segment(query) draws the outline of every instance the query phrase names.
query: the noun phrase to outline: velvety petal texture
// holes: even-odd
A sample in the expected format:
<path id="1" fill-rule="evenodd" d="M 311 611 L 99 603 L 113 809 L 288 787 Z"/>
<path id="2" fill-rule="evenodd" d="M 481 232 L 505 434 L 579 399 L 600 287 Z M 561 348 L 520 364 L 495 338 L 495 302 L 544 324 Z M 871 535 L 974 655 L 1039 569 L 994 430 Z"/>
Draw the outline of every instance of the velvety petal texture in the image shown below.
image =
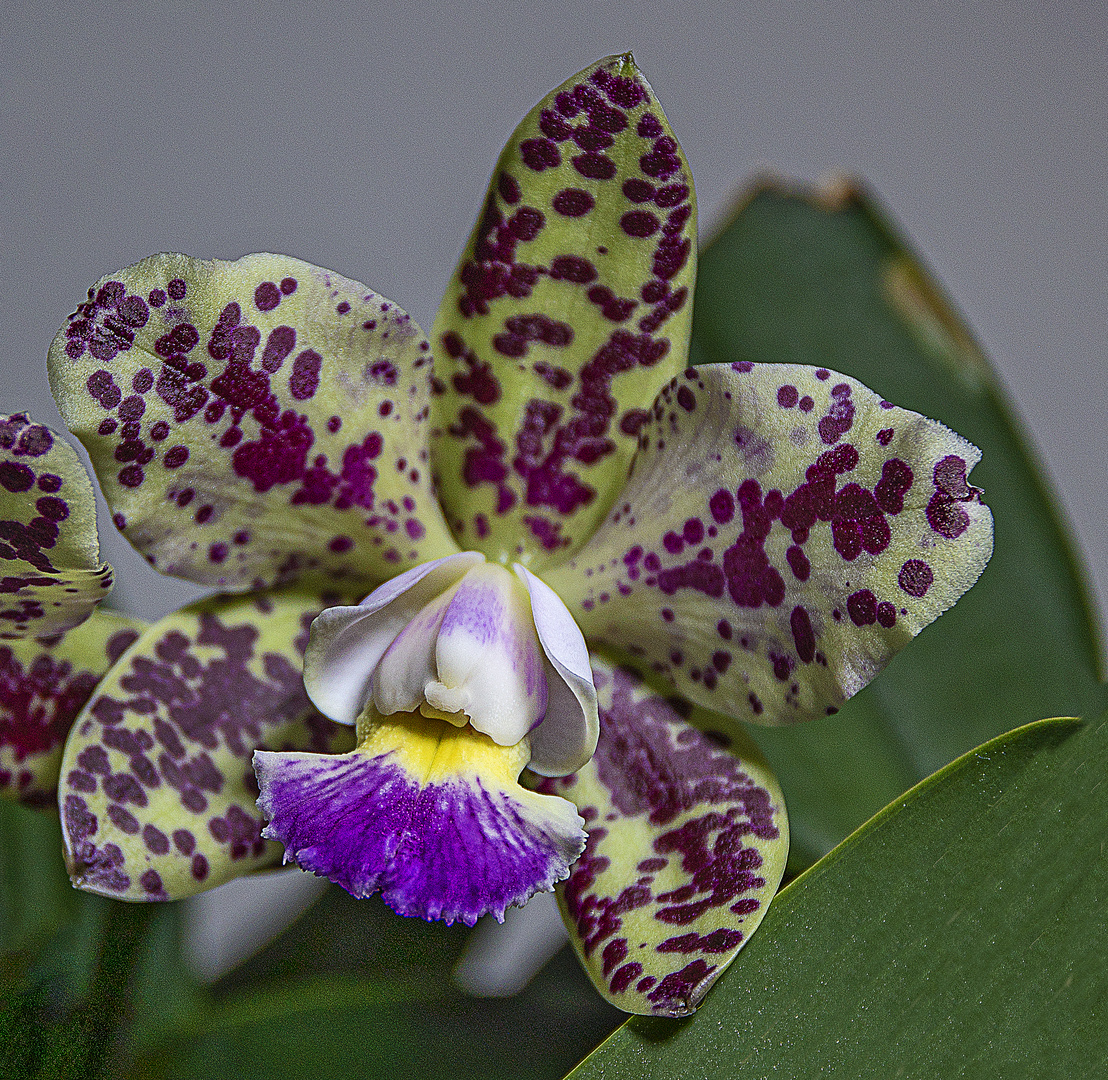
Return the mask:
<path id="1" fill-rule="evenodd" d="M 507 564 L 516 557 L 536 570 L 574 551 L 593 531 L 617 494 L 636 444 L 637 433 L 658 389 L 686 364 L 695 267 L 696 210 L 689 168 L 653 93 L 629 54 L 607 58 L 586 69 L 541 100 L 518 128 L 498 161 L 483 211 L 443 301 L 432 332 L 437 372 L 433 460 L 445 511 L 459 543 Z"/>
<path id="2" fill-rule="evenodd" d="M 992 551 L 992 517 L 966 476 L 981 456 L 976 448 L 942 425 L 884 401 L 856 381 L 821 368 L 741 363 L 690 368 L 662 392 L 643 431 L 628 485 L 600 530 L 571 562 L 547 571 L 547 581 L 569 605 L 591 641 L 603 643 L 666 678 L 690 699 L 722 712 L 765 723 L 785 723 L 830 713 L 873 678 L 896 652 L 975 583 Z"/>
<path id="3" fill-rule="evenodd" d="M 337 756 L 258 751 L 253 757 L 261 791 L 259 805 L 269 821 L 263 835 L 285 844 L 285 860 L 326 877 L 360 898 L 381 891 L 384 901 L 401 914 L 472 925 L 485 912 L 502 921 L 505 909 L 564 879 L 586 843 L 582 822 L 569 801 L 520 788 L 517 779 L 530 754 L 526 740 L 505 748 L 474 729 L 415 714 L 380 715 L 371 704 L 360 723 L 360 742 L 356 752 Z"/>
<path id="4" fill-rule="evenodd" d="M 377 583 L 407 566 L 456 551 L 431 491 L 426 432 L 432 358 L 420 328 L 399 308 L 352 280 L 285 256 L 258 254 L 228 263 L 170 254 L 155 256 L 98 282 L 53 342 L 48 359 L 51 386 L 66 423 L 87 448 L 117 525 L 153 565 L 166 573 L 229 589 L 257 588 L 312 573 Z"/>
<path id="5" fill-rule="evenodd" d="M 784 872 L 788 849 L 787 821 L 780 789 L 760 755 L 748 741 L 724 748 L 683 721 L 672 707 L 627 670 L 593 659 L 601 711 L 601 738 L 594 759 L 574 776 L 540 782 L 538 790 L 572 799 L 584 819 L 589 836 L 587 848 L 558 892 L 573 944 L 599 991 L 616 1006 L 632 1013 L 678 1016 L 690 1014 L 760 922 Z"/>
<path id="6" fill-rule="evenodd" d="M 43 642 L 32 638 L 0 644 L 0 797 L 12 798 L 34 807 L 55 806 L 64 741 L 74 721 L 104 675 L 130 644 L 139 636 L 142 622 L 110 611 L 95 610 L 89 618 L 63 636 Z"/>
<path id="7" fill-rule="evenodd" d="M 342 752 L 353 746 L 352 733 L 316 713 L 303 690 L 300 667 L 308 626 L 324 602 L 318 596 L 272 594 L 245 598 L 213 598 L 193 604 L 147 628 L 109 672 L 78 719 L 66 745 L 59 794 L 67 864 L 75 886 L 120 899 L 145 900 L 175 898 L 195 893 L 279 860 L 279 847 L 263 841 L 251 757 L 256 747 Z"/>
<path id="8" fill-rule="evenodd" d="M 28 637 L 47 638 L 61 634 L 84 621 L 112 587 L 112 567 L 100 562 L 94 496 L 88 474 L 72 447 L 53 431 L 32 421 L 25 412 L 0 417 L 0 640 L 16 640 Z"/>

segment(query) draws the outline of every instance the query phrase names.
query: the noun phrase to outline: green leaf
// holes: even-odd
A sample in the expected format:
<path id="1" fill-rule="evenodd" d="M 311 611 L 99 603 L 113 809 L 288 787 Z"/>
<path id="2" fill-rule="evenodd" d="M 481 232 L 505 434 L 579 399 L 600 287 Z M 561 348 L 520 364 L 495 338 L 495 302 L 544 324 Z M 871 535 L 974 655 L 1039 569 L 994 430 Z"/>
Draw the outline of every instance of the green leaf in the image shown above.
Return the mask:
<path id="1" fill-rule="evenodd" d="M 617 1024 L 621 1014 L 600 1001 L 567 948 L 515 999 L 480 1000 L 464 997 L 451 987 L 450 973 L 469 931 L 396 916 L 377 899 L 357 900 L 334 887 L 289 931 L 214 987 L 209 1016 L 186 1019 L 160 1042 L 145 1045 L 135 1077 L 186 1080 L 233 1075 L 243 1080 L 312 1077 L 316 1080 L 344 1080 L 366 1076 L 428 1080 L 475 1076 L 497 1080 L 554 1080 Z"/>
<path id="2" fill-rule="evenodd" d="M 973 476 L 995 518 L 995 554 L 978 584 L 948 613 L 919 636 L 876 681 L 831 719 L 789 730 L 754 731 L 782 783 L 794 833 L 794 868 L 808 864 L 901 791 L 970 748 L 1007 729 L 1046 715 L 1081 714 L 1105 699 L 1097 677 L 1101 647 L 1084 579 L 1049 491 L 1014 421 L 995 378 L 968 330 L 866 193 L 852 188 L 820 195 L 764 184 L 743 201 L 733 220 L 701 255 L 693 340 L 695 360 L 817 364 L 852 375 L 891 401 L 946 423 L 983 450 Z"/>
<path id="3" fill-rule="evenodd" d="M 660 388 L 686 365 L 695 267 L 696 216 L 691 174 L 656 97 L 627 53 L 598 61 L 547 95 L 518 126 L 498 162 L 481 215 L 448 288 L 431 333 L 442 392 L 433 405 L 436 421 L 432 455 L 446 516 L 462 544 L 505 562 L 520 556 L 535 570 L 570 553 L 593 531 L 619 493 L 645 415 Z"/>
<path id="4" fill-rule="evenodd" d="M 1048 720 L 1023 727 L 966 755 L 891 805 L 777 897 L 759 932 L 711 994 L 692 1023 L 677 1025 L 644 1018 L 630 1021 L 573 1073 L 574 1080 L 667 1077 L 848 1076 L 852 1078 L 987 1076 L 1046 1078 L 1100 1076 L 1108 1063 L 1108 942 L 1103 931 L 1103 906 L 1108 894 L 1108 863 L 1104 851 L 1104 823 L 1108 816 L 1108 718 L 1095 721 Z"/>

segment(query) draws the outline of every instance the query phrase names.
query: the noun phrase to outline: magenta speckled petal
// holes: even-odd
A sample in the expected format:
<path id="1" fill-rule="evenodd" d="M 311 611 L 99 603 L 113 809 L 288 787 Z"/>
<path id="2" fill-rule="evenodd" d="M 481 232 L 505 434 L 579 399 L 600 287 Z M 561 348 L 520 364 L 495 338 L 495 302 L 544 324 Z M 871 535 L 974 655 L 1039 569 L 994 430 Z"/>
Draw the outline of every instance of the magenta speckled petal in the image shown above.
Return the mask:
<path id="1" fill-rule="evenodd" d="M 992 516 L 966 478 L 980 452 L 941 424 L 893 406 L 851 378 L 808 366 L 735 364 L 691 368 L 662 391 L 642 434 L 625 492 L 594 537 L 573 560 L 543 575 L 571 609 L 591 642 L 616 649 L 638 667 L 667 677 L 685 696 L 711 709 L 763 723 L 787 723 L 832 712 L 867 683 L 913 636 L 955 602 L 979 577 L 992 551 Z"/>
<path id="2" fill-rule="evenodd" d="M 118 899 L 155 900 L 185 897 L 279 860 L 279 849 L 262 839 L 251 760 L 255 748 L 341 752 L 354 745 L 352 733 L 316 713 L 301 686 L 301 661 L 308 625 L 323 603 L 319 596 L 276 592 L 245 597 L 217 597 L 199 601 L 149 626 L 103 678 L 74 725 L 65 747 L 59 791 L 66 860 L 75 886 Z"/>
<path id="3" fill-rule="evenodd" d="M 456 551 L 431 488 L 426 431 L 432 366 L 428 344 L 418 326 L 399 308 L 356 282 L 286 256 L 259 254 L 226 263 L 164 253 L 97 282 L 55 338 L 47 358 L 51 386 L 65 421 L 88 450 L 118 528 L 162 572 L 233 590 L 286 582 L 306 574 L 348 578 L 367 588 L 409 566 Z"/>
<path id="4" fill-rule="evenodd" d="M 724 749 L 684 722 L 667 702 L 630 673 L 593 658 L 600 703 L 601 736 L 594 759 L 574 776 L 540 782 L 536 789 L 574 801 L 590 833 L 586 850 L 557 892 L 572 942 L 598 990 L 617 1007 L 633 1013 L 678 1016 L 690 1014 L 760 923 L 783 874 L 788 850 L 787 821 L 780 789 L 758 751 L 747 741 Z"/>
<path id="5" fill-rule="evenodd" d="M 521 789 L 515 781 L 529 753 L 525 745 L 504 749 L 474 730 L 416 716 L 381 718 L 357 751 L 340 756 L 257 752 L 253 758 L 260 788 L 259 805 L 269 822 L 263 834 L 286 845 L 285 860 L 332 880 L 359 898 L 381 892 L 384 901 L 400 914 L 472 925 L 484 913 L 503 920 L 504 910 L 563 880 L 585 844 L 581 821 L 570 802 Z"/>
<path id="6" fill-rule="evenodd" d="M 0 795 L 40 808 L 57 806 L 57 791 L 64 741 L 76 718 L 106 672 L 137 637 L 143 623 L 115 613 L 96 609 L 89 618 L 60 638 L 46 643 L 30 638 L 0 645 Z"/>
<path id="7" fill-rule="evenodd" d="M 440 307 L 432 332 L 440 394 L 434 401 L 433 459 L 444 509 L 459 543 L 505 563 L 519 556 L 536 572 L 573 551 L 593 532 L 619 491 L 655 389 L 686 365 L 696 259 L 696 216 L 691 174 L 655 95 L 628 54 L 600 60 L 550 93 L 523 120 L 498 161 L 486 204 Z"/>
<path id="8" fill-rule="evenodd" d="M 99 560 L 95 499 L 89 477 L 72 446 L 52 431 L 21 413 L 0 417 L 0 639 L 47 638 L 64 633 L 84 621 L 112 588 L 112 568 Z"/>

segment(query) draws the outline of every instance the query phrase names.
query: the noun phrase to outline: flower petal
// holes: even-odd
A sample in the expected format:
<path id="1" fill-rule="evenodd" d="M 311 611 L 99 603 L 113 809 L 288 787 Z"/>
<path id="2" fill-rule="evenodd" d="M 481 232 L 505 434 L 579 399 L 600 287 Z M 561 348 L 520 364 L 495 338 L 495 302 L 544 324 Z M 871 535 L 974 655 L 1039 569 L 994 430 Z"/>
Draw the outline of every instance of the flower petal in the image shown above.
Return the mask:
<path id="1" fill-rule="evenodd" d="M 353 725 L 369 699 L 373 671 L 395 638 L 428 603 L 461 579 L 470 568 L 485 560 L 479 552 L 463 552 L 417 566 L 384 583 L 358 605 L 329 607 L 312 623 L 309 643 L 304 656 L 304 683 L 312 702 L 327 716 L 339 723 Z"/>
<path id="2" fill-rule="evenodd" d="M 521 565 L 515 564 L 514 570 L 528 588 L 535 627 L 545 655 L 546 680 L 548 691 L 545 720 L 531 732 L 532 758 L 528 766 L 533 773 L 545 776 L 560 776 L 577 770 L 587 762 L 595 750 L 599 733 L 597 698 L 587 648 L 580 629 L 561 600 L 548 585 Z"/>
<path id="3" fill-rule="evenodd" d="M 31 421 L 26 412 L 0 417 L 0 639 L 15 640 L 30 636 L 45 638 L 61 634 L 83 622 L 112 587 L 112 567 L 100 563 L 95 510 L 95 499 L 89 477 L 72 446 L 48 428 Z"/>
<path id="4" fill-rule="evenodd" d="M 919 631 L 955 602 L 978 578 L 992 551 L 992 516 L 965 476 L 981 456 L 977 449 L 942 425 L 884 402 L 855 380 L 808 366 L 735 364 L 692 368 L 663 390 L 643 434 L 628 485 L 618 505 L 586 548 L 567 565 L 547 571 L 546 579 L 571 607 L 589 638 L 615 648 L 638 666 L 666 676 L 684 695 L 710 708 L 764 723 L 785 723 L 830 713 L 865 685 Z"/>
<path id="5" fill-rule="evenodd" d="M 212 598 L 193 604 L 147 628 L 107 675 L 78 719 L 66 746 L 59 793 L 67 864 L 76 887 L 118 898 L 136 900 L 173 898 L 199 892 L 241 874 L 278 861 L 280 852 L 262 839 L 251 756 L 256 747 L 342 751 L 352 746 L 351 734 L 315 713 L 302 687 L 300 666 L 308 625 L 321 606 L 320 597 L 277 593 L 246 598 Z"/>
<path id="6" fill-rule="evenodd" d="M 654 389 L 686 364 L 695 268 L 696 217 L 691 175 L 654 94 L 628 54 L 599 61 L 552 92 L 523 120 L 499 160 L 483 212 L 440 308 L 432 333 L 442 394 L 436 401 L 433 458 L 444 508 L 460 543 L 505 563 L 518 556 L 536 569 L 575 550 L 597 526 L 620 488 Z"/>
<path id="7" fill-rule="evenodd" d="M 253 757 L 261 791 L 259 805 L 270 822 L 263 835 L 285 843 L 285 859 L 328 878 L 360 898 L 380 891 L 386 903 L 401 914 L 471 924 L 488 911 L 502 921 L 505 909 L 562 880 L 585 845 L 582 823 L 569 802 L 521 789 L 516 780 L 529 755 L 525 740 L 513 747 L 502 747 L 474 729 L 406 713 L 382 718 L 371 709 L 373 727 L 355 752 L 338 756 L 259 752 Z"/>
<path id="8" fill-rule="evenodd" d="M 138 636 L 143 623 L 110 611 L 96 610 L 81 625 L 46 644 L 30 638 L 0 646 L 0 795 L 37 807 L 56 806 L 58 780 L 65 738 L 80 711 L 112 664 Z"/>
<path id="9" fill-rule="evenodd" d="M 590 830 L 587 849 L 557 893 L 573 943 L 598 991 L 618 1007 L 632 1013 L 680 1016 L 691 1013 L 760 922 L 784 872 L 788 849 L 787 821 L 779 786 L 757 751 L 749 743 L 725 751 L 683 721 L 670 706 L 630 672 L 593 659 L 601 706 L 601 737 L 594 759 L 576 775 L 540 782 L 538 790 L 573 800 Z"/>
<path id="10" fill-rule="evenodd" d="M 431 360 L 420 329 L 405 313 L 356 282 L 285 256 L 257 254 L 233 262 L 205 261 L 166 253 L 100 280 L 54 340 L 48 359 L 51 385 L 65 421 L 87 448 L 119 529 L 160 571 L 192 580 L 234 589 L 273 584 L 310 571 L 374 584 L 405 566 L 455 551 L 429 484 L 425 427 Z"/>

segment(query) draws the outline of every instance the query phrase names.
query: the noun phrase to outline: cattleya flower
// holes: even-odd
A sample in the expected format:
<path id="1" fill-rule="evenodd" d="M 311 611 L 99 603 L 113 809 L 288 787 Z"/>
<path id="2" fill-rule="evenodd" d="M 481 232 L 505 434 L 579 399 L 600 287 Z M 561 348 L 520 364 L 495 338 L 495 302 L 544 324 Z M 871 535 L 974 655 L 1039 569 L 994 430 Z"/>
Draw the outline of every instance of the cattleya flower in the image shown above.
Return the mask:
<path id="1" fill-rule="evenodd" d="M 406 314 L 359 283 L 282 255 L 251 255 L 232 263 L 161 254 L 97 282 L 49 350 L 49 378 L 65 422 L 87 448 L 117 526 L 157 569 L 221 590 L 149 627 L 95 609 L 111 578 L 98 559 L 92 490 L 71 448 L 20 414 L 0 425 L 4 636 L 0 785 L 32 804 L 58 796 L 70 875 L 80 888 L 127 900 L 180 898 L 284 858 L 409 914 L 469 923 L 555 886 L 576 948 L 600 991 L 628 1012 L 689 1013 L 760 921 L 786 863 L 787 825 L 780 789 L 735 719 L 781 724 L 832 713 L 976 580 L 991 552 L 991 516 L 965 478 L 980 455 L 956 434 L 827 369 L 744 362 L 686 368 L 696 255 L 692 178 L 660 107 L 628 55 L 599 61 L 542 100 L 510 140 L 428 340 Z"/>

